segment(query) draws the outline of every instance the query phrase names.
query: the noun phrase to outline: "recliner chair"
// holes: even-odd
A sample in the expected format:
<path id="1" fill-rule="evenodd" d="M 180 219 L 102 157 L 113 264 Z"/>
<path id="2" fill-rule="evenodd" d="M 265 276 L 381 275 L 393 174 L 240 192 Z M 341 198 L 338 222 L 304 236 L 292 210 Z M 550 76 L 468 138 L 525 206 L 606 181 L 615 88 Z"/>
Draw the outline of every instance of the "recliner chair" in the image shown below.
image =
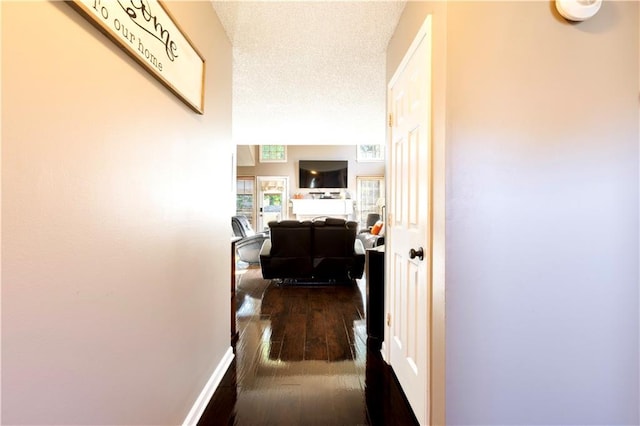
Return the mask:
<path id="1" fill-rule="evenodd" d="M 376 213 L 369 213 L 367 216 L 365 227 L 358 232 L 361 233 L 365 233 L 370 232 L 371 228 L 375 225 L 375 223 L 381 219 L 381 218 L 380 214 Z"/>
<path id="2" fill-rule="evenodd" d="M 260 250 L 264 241 L 270 237 L 268 232 L 255 233 L 247 217 L 241 215 L 232 217 L 232 223 L 233 235 L 240 238 L 236 243 L 236 252 L 240 260 L 252 264 L 260 263 L 259 255 Z"/>
<path id="3" fill-rule="evenodd" d="M 371 231 L 373 227 L 377 222 L 381 220 L 380 214 L 374 213 L 368 213 L 366 223 L 366 228 L 359 231 L 357 239 L 361 241 L 365 249 L 375 248 L 376 247 L 384 244 L 384 235 L 376 234 L 372 234 Z"/>

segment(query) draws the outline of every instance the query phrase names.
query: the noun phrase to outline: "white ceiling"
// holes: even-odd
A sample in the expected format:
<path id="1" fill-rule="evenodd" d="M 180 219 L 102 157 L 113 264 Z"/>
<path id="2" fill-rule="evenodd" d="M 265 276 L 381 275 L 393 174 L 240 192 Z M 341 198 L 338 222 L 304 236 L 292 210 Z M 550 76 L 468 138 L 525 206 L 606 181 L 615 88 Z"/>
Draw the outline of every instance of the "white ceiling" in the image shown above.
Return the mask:
<path id="1" fill-rule="evenodd" d="M 236 144 L 333 144 L 384 143 L 386 88 L 385 53 L 387 45 L 405 5 L 405 1 L 277 1 L 213 1 L 213 5 L 233 45 L 233 136 Z"/>

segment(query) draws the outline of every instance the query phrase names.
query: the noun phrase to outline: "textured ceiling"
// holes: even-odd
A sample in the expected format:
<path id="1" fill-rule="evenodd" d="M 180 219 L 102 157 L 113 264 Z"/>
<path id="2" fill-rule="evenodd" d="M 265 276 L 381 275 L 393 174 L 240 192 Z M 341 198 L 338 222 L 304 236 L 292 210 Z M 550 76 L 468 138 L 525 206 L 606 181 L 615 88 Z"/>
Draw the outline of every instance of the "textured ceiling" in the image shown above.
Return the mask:
<path id="1" fill-rule="evenodd" d="M 386 96 L 385 57 L 386 47 L 404 7 L 405 1 L 365 1 L 347 2 L 325 1 L 252 2 L 242 1 L 213 1 L 213 5 L 233 45 L 233 137 L 237 144 L 332 144 L 383 143 L 385 135 L 385 102 Z"/>

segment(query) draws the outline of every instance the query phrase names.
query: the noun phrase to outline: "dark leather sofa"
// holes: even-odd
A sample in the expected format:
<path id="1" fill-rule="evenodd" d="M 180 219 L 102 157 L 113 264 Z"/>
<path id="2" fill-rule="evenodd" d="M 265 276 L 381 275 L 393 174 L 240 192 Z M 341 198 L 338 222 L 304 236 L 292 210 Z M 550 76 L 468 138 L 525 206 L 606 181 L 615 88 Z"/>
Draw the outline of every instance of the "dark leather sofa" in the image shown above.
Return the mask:
<path id="1" fill-rule="evenodd" d="M 298 280 L 309 279 L 322 281 L 329 280 L 345 280 L 361 278 L 364 272 L 365 256 L 365 250 L 360 241 L 356 239 L 357 223 L 336 218 L 328 218 L 324 220 L 308 221 L 287 220 L 269 223 L 270 233 L 270 239 L 264 241 L 260 254 L 260 264 L 264 279 L 291 279 Z"/>

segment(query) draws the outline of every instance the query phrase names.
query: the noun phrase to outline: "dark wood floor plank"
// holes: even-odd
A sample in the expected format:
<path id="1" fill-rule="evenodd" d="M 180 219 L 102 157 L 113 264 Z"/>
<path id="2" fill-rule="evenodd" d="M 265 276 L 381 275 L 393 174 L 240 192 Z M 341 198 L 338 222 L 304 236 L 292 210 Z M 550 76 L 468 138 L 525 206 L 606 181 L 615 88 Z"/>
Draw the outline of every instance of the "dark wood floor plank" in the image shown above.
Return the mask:
<path id="1" fill-rule="evenodd" d="M 280 356 L 280 360 L 285 361 L 300 361 L 304 360 L 305 341 L 306 333 L 306 314 L 302 313 L 293 313 L 293 312 L 283 317 L 285 331 Z"/>
<path id="2" fill-rule="evenodd" d="M 278 315 L 284 313 L 287 308 L 285 305 L 285 299 L 283 296 L 285 290 L 281 288 L 274 286 L 268 286 L 265 290 L 262 300 L 261 307 L 261 313 L 265 315 Z"/>
<path id="3" fill-rule="evenodd" d="M 304 359 L 307 360 L 321 360 L 326 361 L 328 360 L 326 328 L 324 319 L 327 312 L 321 307 L 317 308 L 310 307 L 310 308 L 306 316 L 306 331 Z"/>
<path id="4" fill-rule="evenodd" d="M 311 309 L 315 309 L 322 310 L 327 309 L 327 292 L 320 288 L 316 288 L 317 291 L 309 291 L 307 298 L 307 308 L 311 310 Z"/>
<path id="5" fill-rule="evenodd" d="M 275 340 L 271 339 L 269 343 L 269 359 L 272 360 L 278 360 L 280 359 L 280 355 L 282 348 L 282 340 Z"/>
<path id="6" fill-rule="evenodd" d="M 239 269 L 237 285 L 239 339 L 235 346 L 236 357 L 227 371 L 198 424 L 202 426 L 215 425 L 301 425 L 417 425 L 416 421 L 390 368 L 381 358 L 378 346 L 369 343 L 367 336 L 362 293 L 366 287 L 361 283 L 357 285 L 312 286 L 276 285 L 269 280 L 262 279 L 259 268 Z"/>
<path id="7" fill-rule="evenodd" d="M 333 312 L 332 315 L 328 315 L 325 319 L 327 330 L 327 344 L 329 361 L 337 361 L 353 359 L 353 355 L 350 344 L 350 339 L 344 324 L 344 318 L 340 312 Z"/>
<path id="8" fill-rule="evenodd" d="M 288 306 L 290 313 L 295 314 L 306 314 L 308 308 L 307 299 L 309 289 L 305 288 L 299 288 L 292 286 L 287 288 L 285 292 L 285 301 Z"/>

